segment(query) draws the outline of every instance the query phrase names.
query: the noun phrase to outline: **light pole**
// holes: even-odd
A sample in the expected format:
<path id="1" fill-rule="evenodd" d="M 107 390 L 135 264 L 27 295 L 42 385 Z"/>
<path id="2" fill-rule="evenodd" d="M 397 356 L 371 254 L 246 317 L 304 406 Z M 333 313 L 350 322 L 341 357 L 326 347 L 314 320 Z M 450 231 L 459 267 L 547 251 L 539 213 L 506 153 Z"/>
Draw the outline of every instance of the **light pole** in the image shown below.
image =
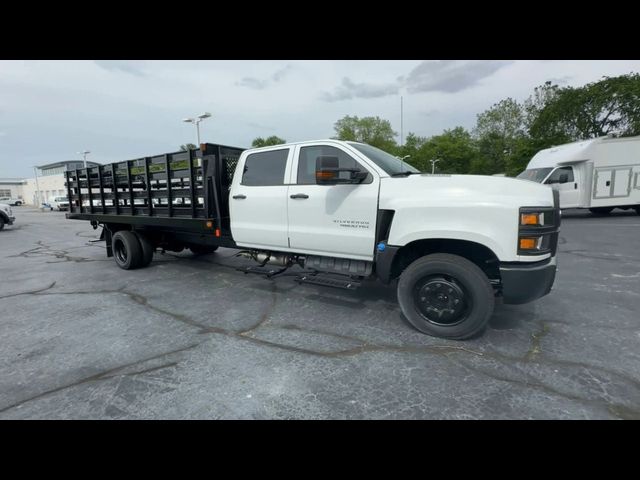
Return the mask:
<path id="1" fill-rule="evenodd" d="M 35 165 L 33 168 L 34 170 L 36 186 L 36 203 L 37 201 L 36 207 L 40 207 L 41 203 L 42 203 L 40 200 L 40 193 L 38 181 L 37 167 Z"/>
<path id="2" fill-rule="evenodd" d="M 211 113 L 206 112 L 194 118 L 187 118 L 183 119 L 183 122 L 187 123 L 191 123 L 195 125 L 196 126 L 198 143 L 198 149 L 200 145 L 200 138 L 199 123 L 203 120 L 212 116 Z"/>
<path id="3" fill-rule="evenodd" d="M 432 165 L 432 174 L 436 173 L 435 172 L 435 164 L 441 160 L 442 159 L 432 159 L 430 161 Z"/>
<path id="4" fill-rule="evenodd" d="M 91 153 L 90 151 L 86 150 L 85 150 L 81 152 L 77 152 L 77 154 L 82 154 L 83 156 L 84 166 L 85 170 L 87 168 L 86 157 L 87 154 Z"/>
<path id="5" fill-rule="evenodd" d="M 405 156 L 401 158 L 399 157 L 395 157 L 398 158 L 400 161 L 400 170 L 402 173 L 403 169 L 403 161 L 408 158 L 410 158 L 410 155 L 405 155 Z"/>

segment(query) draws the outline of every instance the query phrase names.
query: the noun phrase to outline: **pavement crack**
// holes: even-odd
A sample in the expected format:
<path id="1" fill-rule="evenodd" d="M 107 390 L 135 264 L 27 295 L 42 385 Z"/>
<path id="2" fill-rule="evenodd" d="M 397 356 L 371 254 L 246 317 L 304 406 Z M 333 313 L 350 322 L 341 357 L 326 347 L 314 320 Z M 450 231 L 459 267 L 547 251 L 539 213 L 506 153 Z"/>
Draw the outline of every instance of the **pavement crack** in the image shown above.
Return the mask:
<path id="1" fill-rule="evenodd" d="M 88 383 L 112 378 L 118 376 L 117 372 L 124 370 L 131 367 L 174 354 L 180 353 L 195 348 L 201 344 L 198 343 L 170 351 L 158 354 L 126 364 L 118 366 L 90 376 L 82 378 L 74 382 L 51 389 L 7 406 L 0 408 L 0 414 L 18 406 L 70 388 Z M 135 375 L 160 369 L 158 366 L 144 370 L 123 375 Z M 165 368 L 172 365 L 168 364 L 160 367 Z"/>
<path id="2" fill-rule="evenodd" d="M 239 335 L 244 336 L 254 331 L 264 325 L 269 321 L 271 313 L 273 312 L 277 304 L 277 287 L 275 282 L 271 282 L 271 303 L 267 307 L 260 317 L 257 323 L 249 328 L 236 333 Z"/>
<path id="3" fill-rule="evenodd" d="M 57 281 L 53 281 L 49 286 L 34 290 L 23 292 L 19 292 L 17 293 L 0 296 L 0 299 L 9 298 L 11 297 L 23 295 L 38 294 L 42 292 L 46 291 L 54 287 Z"/>

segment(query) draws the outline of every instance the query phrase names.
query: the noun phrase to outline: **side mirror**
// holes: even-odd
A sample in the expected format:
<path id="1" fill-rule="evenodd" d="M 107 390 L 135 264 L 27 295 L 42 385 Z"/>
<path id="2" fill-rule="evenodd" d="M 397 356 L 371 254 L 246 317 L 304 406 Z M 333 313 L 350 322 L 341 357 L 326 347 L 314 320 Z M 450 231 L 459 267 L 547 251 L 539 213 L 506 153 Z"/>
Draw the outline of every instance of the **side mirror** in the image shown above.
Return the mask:
<path id="1" fill-rule="evenodd" d="M 339 161 L 338 157 L 332 156 L 318 156 L 316 160 L 316 168 L 315 172 L 316 182 L 319 185 L 353 184 L 361 183 L 367 176 L 369 174 L 358 169 L 344 168 L 339 168 Z M 349 172 L 349 178 L 340 178 L 340 172 Z"/>

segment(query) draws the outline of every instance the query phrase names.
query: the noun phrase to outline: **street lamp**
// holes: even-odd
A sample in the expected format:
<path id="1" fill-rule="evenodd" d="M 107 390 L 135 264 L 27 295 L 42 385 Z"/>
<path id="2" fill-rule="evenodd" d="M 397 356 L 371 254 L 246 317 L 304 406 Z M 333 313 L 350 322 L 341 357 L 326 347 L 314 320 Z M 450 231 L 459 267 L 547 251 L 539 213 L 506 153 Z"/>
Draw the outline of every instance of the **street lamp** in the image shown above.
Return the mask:
<path id="1" fill-rule="evenodd" d="M 183 119 L 183 122 L 187 123 L 191 123 L 195 125 L 196 126 L 198 142 L 198 148 L 200 144 L 200 138 L 199 123 L 203 120 L 212 116 L 211 113 L 206 112 L 194 118 L 187 118 Z"/>
<path id="2" fill-rule="evenodd" d="M 403 165 L 403 161 L 408 158 L 410 158 L 410 155 L 405 155 L 405 156 L 401 158 L 402 157 L 395 157 L 398 158 L 400 161 L 400 170 L 402 173 Z"/>
<path id="3" fill-rule="evenodd" d="M 75 152 L 78 154 L 82 154 L 83 156 L 84 162 L 84 166 L 85 170 L 87 168 L 86 157 L 87 154 L 91 153 L 90 151 L 86 150 L 85 150 L 81 152 Z"/>
<path id="4" fill-rule="evenodd" d="M 435 164 L 441 160 L 442 159 L 432 159 L 430 161 L 432 165 L 432 174 L 436 173 L 435 172 Z"/>

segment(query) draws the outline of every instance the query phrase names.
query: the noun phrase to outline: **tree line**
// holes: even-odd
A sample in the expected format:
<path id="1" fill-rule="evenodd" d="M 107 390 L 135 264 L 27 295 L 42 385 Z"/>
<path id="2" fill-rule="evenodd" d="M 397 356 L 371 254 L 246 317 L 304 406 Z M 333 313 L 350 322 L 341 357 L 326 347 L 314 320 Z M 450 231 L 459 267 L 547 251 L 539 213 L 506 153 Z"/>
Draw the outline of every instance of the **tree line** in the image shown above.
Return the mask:
<path id="1" fill-rule="evenodd" d="M 560 86 L 551 82 L 536 87 L 530 96 L 522 102 L 509 97 L 498 102 L 485 111 L 477 115 L 476 124 L 470 131 L 460 126 L 444 130 L 441 134 L 428 137 L 422 137 L 410 132 L 401 146 L 396 141 L 397 134 L 388 120 L 377 117 L 345 116 L 334 124 L 335 134 L 333 138 L 368 143 L 401 158 L 407 156 L 406 161 L 422 171 L 431 171 L 431 160 L 438 159 L 437 171 L 442 173 L 505 174 L 514 176 L 521 172 L 536 152 L 551 146 L 608 135 L 623 136 L 640 135 L 640 76 L 637 72 L 615 77 L 606 77 L 580 87 Z M 285 139 L 275 136 L 265 138 L 259 137 L 253 140 L 252 148 L 286 143 Z"/>

